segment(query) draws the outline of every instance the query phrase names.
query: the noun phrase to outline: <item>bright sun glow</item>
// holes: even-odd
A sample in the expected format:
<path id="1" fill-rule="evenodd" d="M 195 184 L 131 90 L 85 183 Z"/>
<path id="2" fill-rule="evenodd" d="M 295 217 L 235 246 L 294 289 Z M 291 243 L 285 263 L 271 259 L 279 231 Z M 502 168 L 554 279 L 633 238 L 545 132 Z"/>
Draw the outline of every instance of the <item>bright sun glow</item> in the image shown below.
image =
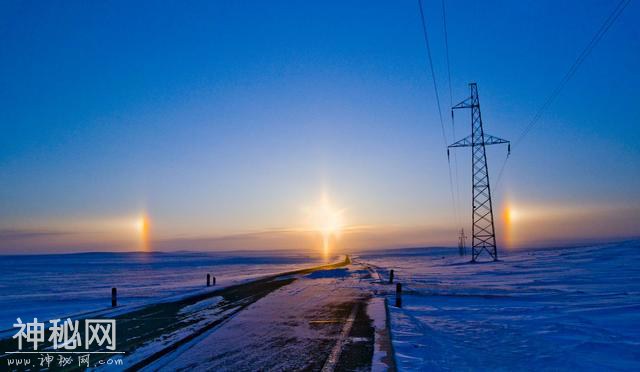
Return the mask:
<path id="1" fill-rule="evenodd" d="M 331 242 L 339 238 L 344 226 L 344 210 L 335 208 L 329 201 L 328 197 L 324 195 L 320 203 L 311 209 L 310 216 L 311 228 L 315 231 L 320 232 L 323 241 L 322 245 L 323 255 L 326 259 L 329 257 Z"/>
<path id="2" fill-rule="evenodd" d="M 135 226 L 136 230 L 140 233 L 144 231 L 145 230 L 146 222 L 146 218 L 144 217 L 139 217 L 135 222 Z"/>

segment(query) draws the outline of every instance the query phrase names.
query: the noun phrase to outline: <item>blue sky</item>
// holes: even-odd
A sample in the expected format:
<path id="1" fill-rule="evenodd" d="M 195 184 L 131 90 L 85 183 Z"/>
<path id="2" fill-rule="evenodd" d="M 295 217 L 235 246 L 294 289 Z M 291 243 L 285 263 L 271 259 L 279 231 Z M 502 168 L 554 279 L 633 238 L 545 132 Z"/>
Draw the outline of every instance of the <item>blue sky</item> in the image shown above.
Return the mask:
<path id="1" fill-rule="evenodd" d="M 443 244 L 455 244 L 455 229 L 468 224 L 470 153 L 458 151 L 459 217 L 454 216 L 444 147 L 417 6 L 415 1 L 389 2 L 100 2 L 63 2 L 4 2 L 0 14 L 0 161 L 0 229 L 10 236 L 0 248 L 7 252 L 65 250 L 130 249 L 127 230 L 112 222 L 146 214 L 152 223 L 152 236 L 170 250 L 175 239 L 189 242 L 175 248 L 197 249 L 191 239 L 212 239 L 211 248 L 262 248 L 272 244 L 295 247 L 306 244 L 285 234 L 304 230 L 305 211 L 327 193 L 351 230 L 353 239 L 344 238 L 343 247 Z M 495 194 L 497 219 L 505 208 L 518 209 L 518 229 L 500 221 L 499 234 L 512 236 L 512 245 L 552 240 L 637 236 L 640 219 L 640 108 L 637 104 L 640 54 L 639 5 L 632 2 L 525 140 L 516 146 Z M 564 2 L 446 1 L 454 102 L 468 96 L 467 82 L 478 82 L 485 131 L 514 141 L 615 5 L 606 1 Z M 440 1 L 424 1 L 449 143 L 454 141 L 448 114 L 449 98 Z M 490 170 L 494 181 L 507 149 L 497 148 L 489 151 Z M 466 114 L 456 115 L 456 137 L 461 138 L 470 130 Z M 227 238 L 250 235 L 238 247 Z"/>

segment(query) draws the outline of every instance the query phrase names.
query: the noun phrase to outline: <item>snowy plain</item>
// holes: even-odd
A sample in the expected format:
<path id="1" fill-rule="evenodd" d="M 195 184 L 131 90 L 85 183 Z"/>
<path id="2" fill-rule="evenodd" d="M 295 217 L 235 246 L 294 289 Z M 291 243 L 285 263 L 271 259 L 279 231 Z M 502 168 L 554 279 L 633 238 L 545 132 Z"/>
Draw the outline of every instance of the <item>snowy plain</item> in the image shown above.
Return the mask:
<path id="1" fill-rule="evenodd" d="M 265 350 L 255 355 L 270 355 L 282 339 L 288 339 L 291 326 L 300 345 L 308 345 L 320 331 L 309 327 L 318 317 L 323 318 L 327 299 L 343 292 L 347 298 L 358 298 L 365 294 L 373 296 L 367 309 L 378 333 L 384 326 L 379 298 L 387 298 L 392 345 L 398 370 L 640 370 L 640 241 L 632 241 L 578 247 L 501 251 L 500 262 L 469 264 L 469 257 L 459 257 L 456 249 L 434 248 L 388 250 L 357 254 L 354 258 L 357 267 L 313 272 L 262 299 L 215 333 L 205 336 L 211 338 L 204 345 L 240 337 L 219 351 L 235 352 L 248 346 Z M 132 307 L 203 290 L 206 272 L 212 272 L 222 287 L 272 274 L 316 265 L 320 261 L 305 255 L 290 253 L 183 253 L 104 253 L 38 256 L 4 256 L 0 263 L 0 328 L 10 328 L 16 317 L 47 319 L 110 306 L 110 287 L 118 286 L 121 304 Z M 394 307 L 393 286 L 383 284 L 390 268 L 395 270 L 396 280 L 404 285 L 403 308 Z M 182 309 L 187 312 L 197 314 L 214 311 L 220 298 L 215 297 Z M 240 335 L 255 332 L 255 339 L 274 338 L 274 344 L 245 345 L 248 341 Z M 384 371 L 383 352 L 376 341 L 372 368 Z M 282 326 L 282 332 L 272 332 L 268 322 L 260 329 L 254 321 L 259 318 L 262 323 L 267 318 Z M 198 347 L 192 346 L 193 360 L 203 359 L 215 366 L 217 361 L 202 357 Z M 381 278 L 363 276 L 365 267 L 374 269 Z M 318 339 L 329 343 L 322 348 L 329 349 L 334 336 L 324 335 Z"/>
<path id="2" fill-rule="evenodd" d="M 31 320 L 35 317 L 42 321 L 97 310 L 109 308 L 111 304 L 111 287 L 118 287 L 118 305 L 131 306 L 142 305 L 177 296 L 185 295 L 206 288 L 206 274 L 210 273 L 217 278 L 217 287 L 235 284 L 271 274 L 317 265 L 321 262 L 319 258 L 297 253 L 279 251 L 257 252 L 220 252 L 210 253 L 188 252 L 164 253 L 157 252 L 105 253 L 5 256 L 0 256 L 0 331 L 10 329 L 18 317 Z"/>
<path id="3" fill-rule="evenodd" d="M 389 307 L 392 341 L 399 370 L 640 370 L 640 240 L 626 242 L 567 248 L 509 251 L 503 250 L 499 262 L 469 264 L 469 257 L 460 258 L 456 249 L 410 249 L 362 254 L 357 260 L 375 265 L 382 277 L 387 277 L 389 269 L 394 269 L 397 281 L 403 282 L 403 308 Z M 388 293 L 389 305 L 394 303 L 394 294 Z"/>

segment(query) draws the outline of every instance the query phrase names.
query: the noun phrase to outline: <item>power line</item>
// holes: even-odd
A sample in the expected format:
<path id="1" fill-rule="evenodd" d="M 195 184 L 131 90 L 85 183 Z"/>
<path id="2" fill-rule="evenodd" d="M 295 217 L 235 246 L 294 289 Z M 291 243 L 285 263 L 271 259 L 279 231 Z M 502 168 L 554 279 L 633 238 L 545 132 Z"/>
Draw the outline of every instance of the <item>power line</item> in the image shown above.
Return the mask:
<path id="1" fill-rule="evenodd" d="M 588 56 L 602 38 L 619 17 L 631 0 L 621 0 L 605 20 L 601 26 L 573 63 L 565 74 L 560 82 L 536 112 L 532 119 L 523 130 L 521 134 L 516 141 L 515 145 L 519 144 L 528 134 L 541 118 L 545 111 L 557 97 L 562 90 L 577 71 L 579 67 Z M 504 161 L 498 175 L 495 189 L 497 190 L 501 180 L 507 164 L 508 156 Z"/>
<path id="2" fill-rule="evenodd" d="M 430 69 L 436 100 L 441 128 L 443 140 L 445 148 L 448 146 L 443 118 L 435 74 L 431 50 L 428 37 L 426 22 L 423 9 L 422 0 L 418 0 L 419 9 L 421 18 L 422 29 L 426 47 Z M 449 183 L 452 203 L 454 208 L 454 217 L 456 220 L 456 224 L 459 218 L 453 189 L 452 173 L 450 162 L 448 158 L 448 167 Z"/>
<path id="3" fill-rule="evenodd" d="M 450 107 L 454 106 L 453 105 L 453 100 L 452 89 L 451 74 L 450 61 L 449 48 L 448 37 L 447 24 L 446 11 L 445 0 L 441 0 L 442 9 L 442 13 L 444 34 L 445 48 L 447 69 L 448 81 L 449 94 L 450 98 Z M 455 175 L 454 180 L 456 192 L 455 204 L 457 209 L 460 203 L 460 199 L 459 178 L 457 156 L 456 152 L 453 153 L 454 161 Z M 455 132 L 455 125 L 453 113 L 451 117 L 452 135 L 455 140 L 456 135 Z M 457 223 L 460 224 L 459 216 L 457 216 Z"/>
<path id="4" fill-rule="evenodd" d="M 615 8 L 609 15 L 590 41 L 582 51 L 566 73 L 560 82 L 547 98 L 531 120 L 523 130 L 519 138 L 516 140 L 515 145 L 519 144 L 526 136 L 540 119 L 545 111 L 557 97 L 567 83 L 574 75 L 580 66 L 598 43 L 621 14 L 624 10 L 631 0 L 621 0 Z"/>
<path id="5" fill-rule="evenodd" d="M 439 96 L 433 63 L 431 50 L 428 38 L 428 34 L 426 24 L 422 3 L 422 0 L 418 0 L 419 8 L 421 17 L 423 34 L 426 46 L 430 68 L 430 70 L 434 88 L 437 105 L 441 127 L 443 140 L 444 140 L 445 146 L 447 146 L 447 142 L 444 124 Z"/>
<path id="6" fill-rule="evenodd" d="M 442 0 L 442 12 L 444 31 L 445 48 L 446 54 L 447 69 L 448 77 L 448 81 L 450 100 L 450 106 L 453 106 L 453 98 L 452 91 L 451 76 L 450 63 L 449 52 L 448 33 L 447 28 L 446 13 L 445 0 Z"/>
<path id="7" fill-rule="evenodd" d="M 494 189 L 494 193 L 497 194 L 498 189 L 500 185 L 500 182 L 501 180 L 509 158 L 509 156 L 508 154 L 505 158 L 503 163 L 501 167 L 496 180 L 494 184 L 495 184 Z"/>

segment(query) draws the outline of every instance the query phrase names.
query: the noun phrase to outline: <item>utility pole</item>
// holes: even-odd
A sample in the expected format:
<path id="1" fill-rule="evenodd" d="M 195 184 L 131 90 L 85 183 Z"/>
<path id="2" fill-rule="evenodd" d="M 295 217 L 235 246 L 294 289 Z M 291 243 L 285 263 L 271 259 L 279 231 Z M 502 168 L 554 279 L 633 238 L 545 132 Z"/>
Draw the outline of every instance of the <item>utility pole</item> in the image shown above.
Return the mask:
<path id="1" fill-rule="evenodd" d="M 484 252 L 488 253 L 494 262 L 498 260 L 492 204 L 485 145 L 508 144 L 508 153 L 510 153 L 510 142 L 506 140 L 484 133 L 483 129 L 477 85 L 476 83 L 470 83 L 470 97 L 452 107 L 452 117 L 454 109 L 471 109 L 471 135 L 464 138 L 448 146 L 447 153 L 449 157 L 449 148 L 472 147 L 472 262 L 476 262 L 478 257 Z"/>

